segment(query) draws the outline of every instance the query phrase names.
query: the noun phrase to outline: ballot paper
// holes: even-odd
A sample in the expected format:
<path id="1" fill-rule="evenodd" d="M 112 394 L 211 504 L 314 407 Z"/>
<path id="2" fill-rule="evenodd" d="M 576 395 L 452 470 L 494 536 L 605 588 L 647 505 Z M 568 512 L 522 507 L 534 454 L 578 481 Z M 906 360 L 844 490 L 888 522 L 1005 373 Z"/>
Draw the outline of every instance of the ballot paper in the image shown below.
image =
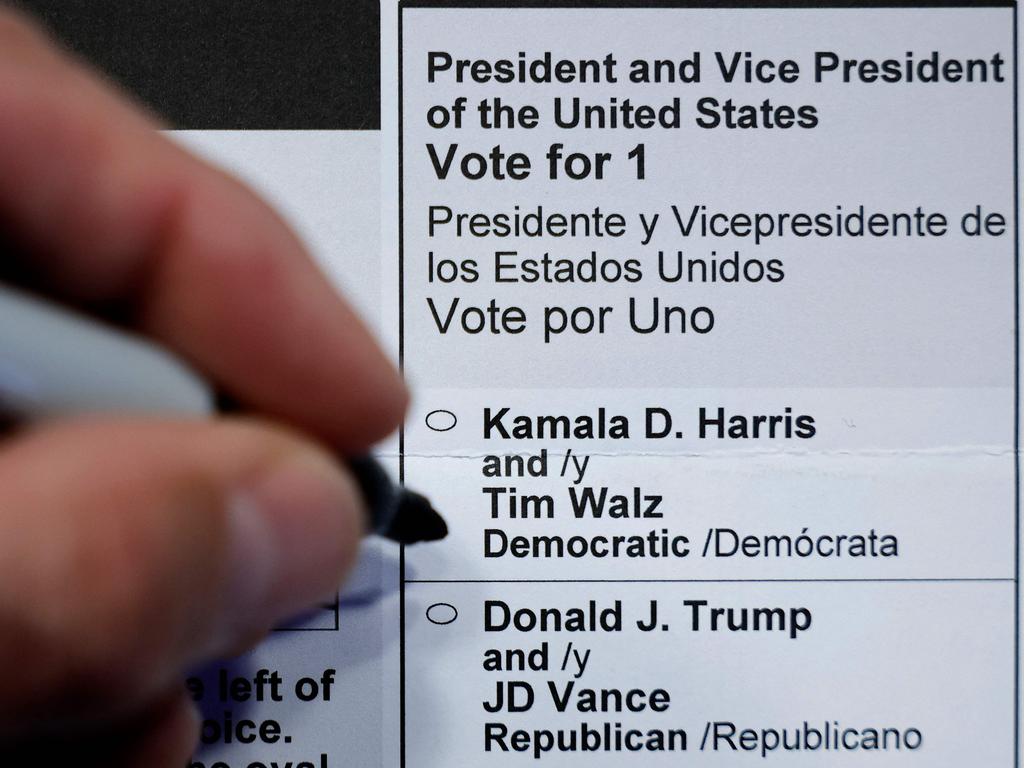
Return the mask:
<path id="1" fill-rule="evenodd" d="M 1019 614 L 1017 12 L 1007 3 L 808 3 L 586 2 L 561 4 L 382 0 L 380 134 L 185 134 L 180 138 L 243 174 L 280 204 L 398 359 L 416 397 L 400 434 L 379 453 L 398 479 L 433 499 L 452 529 L 446 541 L 407 548 L 369 541 L 354 580 L 343 592 L 242 659 L 197 674 L 190 687 L 207 718 L 195 767 L 282 766 L 833 766 L 1014 766 L 1019 764 Z"/>

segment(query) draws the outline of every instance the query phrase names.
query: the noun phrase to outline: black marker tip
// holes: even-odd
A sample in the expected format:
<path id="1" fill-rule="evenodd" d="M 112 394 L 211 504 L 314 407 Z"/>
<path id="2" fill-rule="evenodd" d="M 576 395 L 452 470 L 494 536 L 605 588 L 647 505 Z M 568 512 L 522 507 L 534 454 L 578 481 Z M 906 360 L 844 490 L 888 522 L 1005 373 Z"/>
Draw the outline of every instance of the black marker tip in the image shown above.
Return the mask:
<path id="1" fill-rule="evenodd" d="M 395 484 L 381 465 L 372 457 L 365 456 L 349 459 L 349 464 L 364 498 L 369 517 L 369 528 L 374 532 L 400 544 L 412 544 L 439 540 L 447 537 L 448 529 L 445 522 L 425 497 Z"/>
<path id="2" fill-rule="evenodd" d="M 402 493 L 397 509 L 388 529 L 384 534 L 386 538 L 406 545 L 441 540 L 449 534 L 447 524 L 426 497 L 406 489 Z"/>

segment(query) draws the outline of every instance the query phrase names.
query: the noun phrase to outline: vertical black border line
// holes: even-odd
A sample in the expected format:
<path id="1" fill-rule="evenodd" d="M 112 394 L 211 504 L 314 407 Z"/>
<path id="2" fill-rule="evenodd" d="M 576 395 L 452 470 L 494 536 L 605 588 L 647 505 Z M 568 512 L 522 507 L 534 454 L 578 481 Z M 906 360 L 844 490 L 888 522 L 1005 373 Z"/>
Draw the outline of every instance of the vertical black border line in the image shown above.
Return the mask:
<path id="1" fill-rule="evenodd" d="M 1013 169 L 1014 188 L 1013 192 L 1014 206 L 1014 510 L 1015 552 L 1014 587 L 1014 767 L 1020 768 L 1020 563 L 1020 537 L 1021 533 L 1020 516 L 1021 488 L 1020 439 L 1020 237 L 1019 146 L 1018 59 L 1018 9 L 1015 3 L 1012 10 L 1013 66 Z"/>
<path id="2" fill-rule="evenodd" d="M 404 379 L 405 370 L 404 339 L 405 326 L 404 309 L 404 161 L 403 144 L 404 140 L 403 117 L 403 5 L 399 1 L 397 12 L 398 16 L 398 171 L 398 300 L 399 344 L 398 348 L 399 370 Z M 406 582 L 405 545 L 401 543 L 399 554 L 400 597 L 399 601 L 400 657 L 399 663 L 400 677 L 400 767 L 406 768 L 406 604 L 405 594 Z M 405 483 L 405 422 L 403 418 L 399 431 L 399 480 L 403 488 Z"/>

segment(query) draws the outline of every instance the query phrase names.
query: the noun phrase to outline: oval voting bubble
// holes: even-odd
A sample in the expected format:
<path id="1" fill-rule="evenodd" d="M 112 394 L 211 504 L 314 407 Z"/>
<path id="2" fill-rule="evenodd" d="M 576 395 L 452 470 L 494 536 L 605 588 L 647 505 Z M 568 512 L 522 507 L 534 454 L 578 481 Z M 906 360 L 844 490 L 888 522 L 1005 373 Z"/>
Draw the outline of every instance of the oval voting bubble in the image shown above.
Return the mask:
<path id="1" fill-rule="evenodd" d="M 426 610 L 426 616 L 429 621 L 437 625 L 445 625 L 453 623 L 458 618 L 458 612 L 454 605 L 446 603 L 436 603 L 429 606 Z"/>
<path id="2" fill-rule="evenodd" d="M 457 417 L 453 412 L 443 409 L 435 409 L 427 414 L 425 418 L 426 425 L 432 430 L 438 432 L 446 432 L 451 430 L 457 425 Z"/>

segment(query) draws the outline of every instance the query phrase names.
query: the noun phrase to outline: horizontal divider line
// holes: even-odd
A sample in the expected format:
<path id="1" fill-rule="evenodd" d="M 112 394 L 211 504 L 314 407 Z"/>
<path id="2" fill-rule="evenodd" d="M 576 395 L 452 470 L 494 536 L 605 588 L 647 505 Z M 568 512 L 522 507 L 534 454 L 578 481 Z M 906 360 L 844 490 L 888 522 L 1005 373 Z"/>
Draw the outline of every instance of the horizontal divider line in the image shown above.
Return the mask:
<path id="1" fill-rule="evenodd" d="M 405 579 L 406 583 L 434 584 L 449 583 L 457 584 L 462 583 L 620 583 L 624 584 L 633 583 L 1016 583 L 1016 578 L 984 577 L 950 578 L 845 578 L 761 579 Z"/>
<path id="2" fill-rule="evenodd" d="M 531 9 L 536 8 L 548 10 L 591 8 L 607 8 L 641 10 L 646 9 L 731 9 L 778 10 L 795 9 L 804 10 L 827 9 L 868 9 L 905 8 L 909 9 L 978 8 L 1015 8 L 1015 0 L 722 0 L 718 3 L 713 0 L 565 0 L 550 2 L 546 0 L 400 0 L 400 9 Z"/>

